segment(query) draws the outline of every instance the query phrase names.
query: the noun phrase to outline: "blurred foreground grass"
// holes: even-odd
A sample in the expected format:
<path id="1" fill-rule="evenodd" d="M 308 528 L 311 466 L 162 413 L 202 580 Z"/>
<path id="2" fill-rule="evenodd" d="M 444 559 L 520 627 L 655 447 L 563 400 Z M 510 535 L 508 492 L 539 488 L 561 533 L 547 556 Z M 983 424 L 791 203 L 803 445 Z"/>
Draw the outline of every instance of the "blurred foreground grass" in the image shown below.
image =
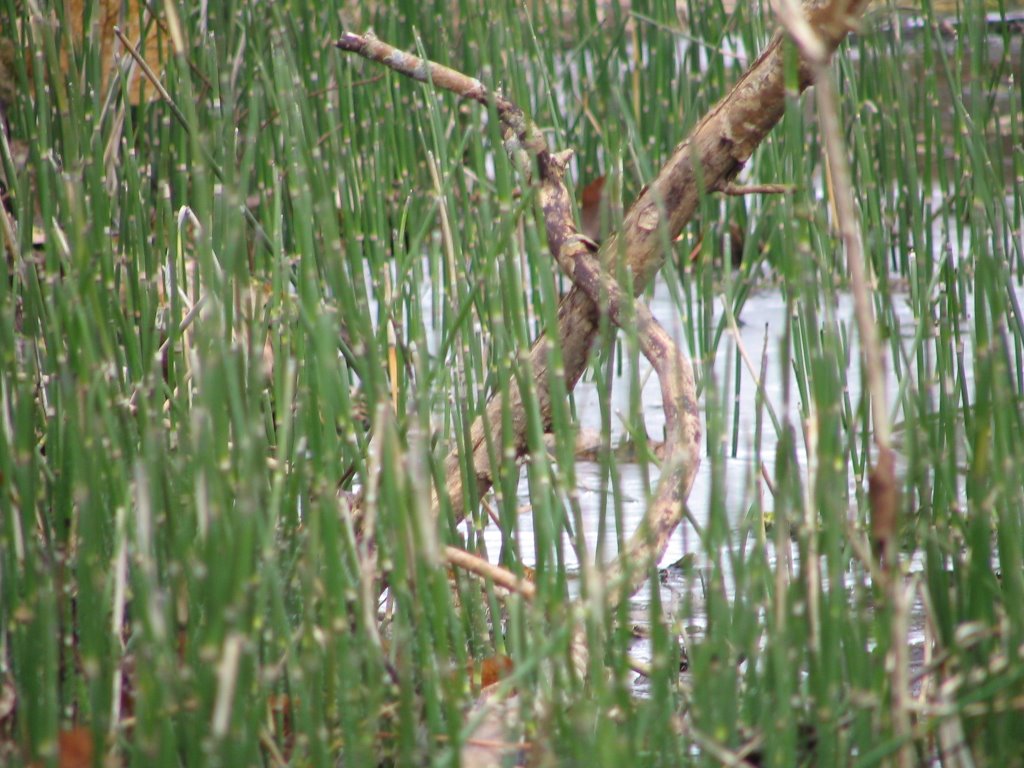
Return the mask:
<path id="1" fill-rule="evenodd" d="M 866 249 L 876 275 L 875 310 L 898 387 L 890 393 L 901 458 L 905 598 L 919 606 L 913 626 L 891 632 L 897 618 L 850 545 L 866 520 L 870 408 L 847 387 L 862 376 L 852 330 L 834 314 L 847 274 L 831 221 L 816 123 L 808 105 L 795 98 L 782 123 L 749 164 L 749 182 L 796 184 L 793 195 L 708 200 L 664 276 L 702 372 L 711 492 L 689 503 L 707 511 L 700 596 L 668 611 L 655 584 L 648 608 L 653 670 L 643 697 L 632 692 L 630 614 L 582 613 L 593 668 L 585 685 L 571 672 L 568 551 L 582 516 L 599 515 L 611 550 L 623 501 L 612 459 L 604 457 L 606 503 L 582 510 L 575 495 L 573 401 L 555 409 L 551 456 L 536 433 L 526 468 L 502 463 L 493 494 L 470 501 L 471 526 L 429 519 L 430 490 L 488 396 L 531 378 L 519 354 L 554 319 L 561 289 L 529 196 L 505 158 L 494 116 L 332 49 L 352 11 L 298 2 L 181 3 L 177 10 L 187 45 L 161 77 L 173 103 L 127 104 L 128 72 L 104 84 L 99 42 L 89 39 L 60 71 L 66 25 L 28 22 L 24 3 L 0 0 L 0 28 L 12 40 L 15 84 L 2 151 L 6 213 L 0 290 L 0 762 L 58 765 L 59 735 L 79 726 L 99 765 L 444 765 L 456 762 L 481 660 L 509 657 L 537 765 L 720 764 L 730 757 L 770 765 L 873 765 L 895 760 L 894 701 L 912 715 L 912 752 L 923 765 L 1022 765 L 1024 689 L 1024 423 L 1023 84 L 1020 30 L 985 25 L 983 5 L 966 3 L 952 37 L 926 4 L 921 31 L 903 37 L 884 24 L 900 14 L 879 9 L 835 61 Z M 501 86 L 547 128 L 553 145 L 577 150 L 576 183 L 607 175 L 612 204 L 629 200 L 770 35 L 772 21 L 744 3 L 730 15 L 716 2 L 687 8 L 685 27 L 673 2 L 537 4 L 529 17 L 517 3 L 397 1 L 361 12 L 381 37 Z M 751 291 L 779 291 L 789 309 L 781 350 L 796 383 L 776 428 L 758 406 L 758 435 L 737 434 L 731 402 L 741 378 L 718 380 L 714 356 L 735 353 L 716 308 L 722 295 L 739 320 Z M 484 526 L 499 526 L 503 547 L 490 558 L 534 568 L 539 598 L 529 606 L 446 572 L 437 555 L 442 542 L 478 549 Z M 591 378 L 606 392 L 609 354 L 635 395 L 627 423 L 641 419 L 636 345 L 605 330 Z M 367 505 L 380 547 L 372 552 L 356 541 L 340 489 L 376 488 Z M 770 488 L 725 460 L 737 442 L 776 467 Z M 892 675 L 893 636 L 915 637 L 913 680 Z M 740 265 L 720 259 L 727 220 L 744 232 Z M 536 562 L 520 562 L 519 515 L 531 515 Z M 697 612 L 704 618 L 680 679 L 680 636 Z M 751 516 L 737 528 L 725 517 L 726 497 L 741 497 Z M 777 431 L 777 454 L 761 456 L 760 429 Z M 775 524 L 766 541 L 758 522 L 768 511 Z M 375 566 L 390 573 L 384 602 Z M 702 258 L 686 258 L 703 234 Z"/>

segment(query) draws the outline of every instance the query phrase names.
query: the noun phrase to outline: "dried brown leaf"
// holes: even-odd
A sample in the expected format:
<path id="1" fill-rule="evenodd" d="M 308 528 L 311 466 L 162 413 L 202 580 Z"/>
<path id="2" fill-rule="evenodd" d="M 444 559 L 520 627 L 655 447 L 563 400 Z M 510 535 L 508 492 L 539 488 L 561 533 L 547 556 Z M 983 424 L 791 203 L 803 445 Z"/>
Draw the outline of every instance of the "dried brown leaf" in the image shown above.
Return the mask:
<path id="1" fill-rule="evenodd" d="M 499 654 L 477 661 L 470 661 L 467 665 L 467 675 L 470 679 L 474 690 L 490 687 L 509 676 L 514 669 L 513 661 L 509 657 Z"/>
<path id="2" fill-rule="evenodd" d="M 94 746 L 91 729 L 79 726 L 59 733 L 58 740 L 59 768 L 92 768 L 93 762 Z"/>

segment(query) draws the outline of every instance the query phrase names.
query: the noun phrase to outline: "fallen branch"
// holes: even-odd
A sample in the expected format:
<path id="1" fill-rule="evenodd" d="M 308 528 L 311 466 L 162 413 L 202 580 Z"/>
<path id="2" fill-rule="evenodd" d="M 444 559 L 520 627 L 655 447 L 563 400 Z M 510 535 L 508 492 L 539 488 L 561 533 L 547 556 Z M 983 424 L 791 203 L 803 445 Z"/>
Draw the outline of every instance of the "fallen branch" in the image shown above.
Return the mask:
<path id="1" fill-rule="evenodd" d="M 532 600 L 536 594 L 536 587 L 529 581 L 520 578 L 506 568 L 491 563 L 482 557 L 461 549 L 451 546 L 446 546 L 443 551 L 444 558 L 451 566 L 460 568 L 483 578 L 491 581 L 497 586 L 510 592 L 519 594 L 528 600 Z"/>
<path id="2" fill-rule="evenodd" d="M 384 64 L 414 79 L 428 82 L 468 99 L 493 104 L 504 127 L 506 150 L 527 176 L 532 178 L 534 161 L 550 251 L 564 272 L 596 307 L 601 303 L 616 326 L 625 327 L 632 309 L 640 348 L 660 379 L 666 423 L 665 451 L 659 485 L 643 522 L 607 573 L 612 587 L 608 593 L 614 602 L 635 590 L 644 579 L 650 565 L 657 561 L 682 517 L 686 499 L 699 465 L 700 423 L 692 365 L 644 304 L 625 293 L 598 261 L 596 243 L 579 232 L 573 216 L 572 199 L 564 183 L 564 171 L 572 151 L 551 152 L 543 134 L 514 102 L 500 95 L 490 93 L 480 81 L 442 65 L 400 51 L 371 35 L 346 34 L 339 39 L 336 46 Z M 449 561 L 475 571 L 480 564 L 465 562 L 459 550 L 448 551 Z M 487 574 L 497 583 L 520 592 L 519 586 L 507 584 L 504 575 L 494 572 Z"/>
<path id="3" fill-rule="evenodd" d="M 600 246 L 578 231 L 573 215 L 573 202 L 562 179 L 571 152 L 551 153 L 544 135 L 512 100 L 490 92 L 479 80 L 396 49 L 373 36 L 345 33 L 335 45 L 380 63 L 412 78 L 494 107 L 505 129 L 505 148 L 526 177 L 537 184 L 550 252 L 574 284 L 559 307 L 558 331 L 567 388 L 572 389 L 585 368 L 602 310 L 620 328 L 633 318 L 641 350 L 659 376 L 666 421 L 665 455 L 656 493 L 639 529 L 606 572 L 609 598 L 613 604 L 631 594 L 646 578 L 681 519 L 699 460 L 700 428 L 692 366 L 643 302 L 634 300 L 611 276 L 619 273 L 619 254 L 623 255 L 637 296 L 649 283 L 667 258 L 663 244 L 677 236 L 695 213 L 702 191 L 725 190 L 759 143 L 781 117 L 786 107 L 782 32 L 777 35 L 728 96 L 704 118 L 626 214 L 621 230 Z M 511 445 L 517 457 L 525 453 L 527 415 L 519 388 L 513 384 L 507 393 L 491 399 L 484 415 L 475 421 L 471 431 L 473 487 L 465 488 L 460 457 L 455 452 L 447 458 L 445 491 L 456 521 L 465 517 L 467 501 L 475 502 L 493 483 L 488 454 L 505 455 L 505 451 L 489 451 L 489 434 L 503 447 Z M 814 65 L 834 50 L 850 28 L 850 14 L 860 10 L 866 0 L 839 0 L 826 6 L 812 1 L 805 6 L 809 28 L 821 42 L 823 54 L 815 52 Z M 528 363 L 544 423 L 550 423 L 551 405 L 548 387 L 550 341 L 544 335 L 534 343 Z M 445 549 L 448 562 L 478 572 L 520 594 L 532 594 L 532 586 L 468 559 L 457 549 Z M 479 737 L 512 735 L 513 744 L 522 744 L 521 728 L 506 704 L 492 713 Z M 574 664 L 580 672 L 587 667 L 585 644 L 580 637 L 572 642 Z M 798 81 L 802 89 L 811 81 L 812 66 L 802 61 Z M 439 513 L 443 496 L 435 492 L 432 508 Z M 482 715 L 488 702 L 483 696 L 474 709 Z M 501 432 L 510 414 L 511 434 Z"/>
<path id="4" fill-rule="evenodd" d="M 709 191 L 729 183 L 786 110 L 784 36 L 780 30 L 731 91 L 699 123 L 629 210 L 620 230 L 602 244 L 598 259 L 612 275 L 617 273 L 618 254 L 624 253 L 635 292 L 641 293 L 664 263 L 663 235 L 674 239 L 694 216 L 701 194 L 698 178 Z M 343 34 L 336 46 L 380 62 L 414 78 L 484 103 L 493 103 L 504 123 L 512 128 L 510 151 L 522 160 L 534 149 L 543 195 L 548 242 L 551 253 L 569 259 L 587 249 L 587 241 L 577 233 L 568 212 L 573 208 L 563 185 L 548 187 L 543 178 L 551 163 L 566 160 L 548 153 L 541 134 L 527 129 L 521 110 L 500 95 L 490 94 L 479 80 L 395 49 L 368 35 Z M 484 414 L 475 420 L 470 433 L 472 485 L 465 488 L 460 457 L 454 450 L 445 460 L 445 493 L 456 521 L 465 517 L 467 501 L 479 499 L 494 483 L 487 442 L 489 434 L 500 445 L 510 445 L 518 458 L 526 452 L 527 417 L 520 388 L 513 381 L 505 397 L 491 397 Z M 598 305 L 576 284 L 560 302 L 557 330 L 566 387 L 571 390 L 585 369 L 598 326 Z M 808 1 L 804 6 L 805 17 L 827 56 L 837 48 L 866 4 L 867 0 Z M 551 404 L 548 389 L 550 339 L 544 334 L 534 342 L 527 364 L 534 376 L 537 401 L 544 424 L 550 424 Z M 812 80 L 812 65 L 802 59 L 797 77 L 800 89 L 806 88 Z M 503 412 L 507 413 L 510 435 L 502 432 Z M 440 498 L 435 494 L 434 509 L 439 512 Z"/>

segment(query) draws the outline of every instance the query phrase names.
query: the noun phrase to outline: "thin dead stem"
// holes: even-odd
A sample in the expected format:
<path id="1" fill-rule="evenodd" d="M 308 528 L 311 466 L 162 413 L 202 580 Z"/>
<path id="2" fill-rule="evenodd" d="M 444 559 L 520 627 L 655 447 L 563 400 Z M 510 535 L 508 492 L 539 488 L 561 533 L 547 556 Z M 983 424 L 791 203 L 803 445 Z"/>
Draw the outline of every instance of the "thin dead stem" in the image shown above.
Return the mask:
<path id="1" fill-rule="evenodd" d="M 902 743 L 899 753 L 899 764 L 907 768 L 914 764 L 909 689 L 909 655 L 907 640 L 909 604 L 898 569 L 898 552 L 895 546 L 899 503 L 885 387 L 884 360 L 869 296 L 867 271 L 846 148 L 840 123 L 836 96 L 825 47 L 793 0 L 783 0 L 779 16 L 782 23 L 797 43 L 810 66 L 816 88 L 819 118 L 840 232 L 846 254 L 872 415 L 873 437 L 878 453 L 875 465 L 869 475 L 872 541 L 880 563 L 880 571 L 871 570 L 882 579 L 877 584 L 886 591 L 892 618 L 890 622 L 892 655 L 891 694 L 893 733 Z"/>
<path id="2" fill-rule="evenodd" d="M 731 183 L 723 183 L 716 190 L 730 196 L 742 196 L 754 194 L 790 194 L 796 191 L 796 185 L 790 184 L 762 184 L 742 185 Z"/>

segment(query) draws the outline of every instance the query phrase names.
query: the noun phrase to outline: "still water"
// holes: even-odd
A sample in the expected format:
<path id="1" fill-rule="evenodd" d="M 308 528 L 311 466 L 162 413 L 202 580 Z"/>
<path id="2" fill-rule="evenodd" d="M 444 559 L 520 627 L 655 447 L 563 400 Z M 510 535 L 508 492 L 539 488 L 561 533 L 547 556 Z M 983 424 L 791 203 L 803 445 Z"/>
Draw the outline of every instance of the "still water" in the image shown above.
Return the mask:
<path id="1" fill-rule="evenodd" d="M 761 478 L 773 476 L 778 436 L 765 414 L 759 454 L 753 440 L 757 407 L 753 375 L 743 368 L 739 393 L 735 396 L 736 348 L 741 344 L 755 371 L 765 370 L 764 392 L 780 420 L 794 423 L 798 436 L 797 457 L 806 478 L 808 448 L 801 424 L 802 409 L 791 361 L 782 359 L 781 347 L 788 311 L 780 289 L 772 287 L 750 296 L 743 307 L 737 337 L 725 331 L 711 365 L 719 386 L 728 389 L 727 404 L 738 413 L 728 413 L 728 443 L 721 459 L 724 478 L 724 512 L 731 537 L 727 552 L 709 553 L 692 525 L 685 521 L 679 526 L 659 564 L 663 570 L 661 604 L 689 638 L 698 636 L 704 631 L 703 588 L 712 570 L 718 566 L 728 597 L 733 598 L 730 558 L 752 547 L 752 525 L 747 516 L 759 492 L 767 510 L 771 510 L 771 495 Z M 609 480 L 598 463 L 582 460 L 575 467 L 580 504 L 583 511 L 583 537 L 592 558 L 600 530 L 605 529 L 605 561 L 614 556 L 616 526 Z M 621 457 L 612 463 L 617 474 L 624 537 L 628 537 L 639 525 L 659 475 L 656 463 L 645 466 Z M 844 332 L 850 346 L 846 376 L 850 401 L 855 409 L 861 397 L 861 367 L 852 298 L 842 293 L 834 306 L 821 308 L 821 315 Z M 660 437 L 664 423 L 657 380 L 641 357 L 637 380 L 641 382 L 643 416 L 649 436 Z M 591 379 L 578 384 L 573 397 L 581 431 L 601 432 L 600 395 Z M 707 528 L 712 501 L 711 459 L 705 455 L 689 498 L 689 510 L 698 524 Z M 625 438 L 622 417 L 629 410 L 631 376 L 619 376 L 611 383 L 611 447 Z M 658 286 L 650 305 L 655 315 L 687 350 L 680 311 L 664 286 Z M 909 348 L 918 325 L 908 296 L 897 295 L 894 303 L 903 349 Z M 528 511 L 518 517 L 516 539 L 522 562 L 532 566 L 536 561 L 532 514 Z M 924 641 L 924 613 L 919 600 L 912 606 L 909 642 L 916 665 L 920 663 Z M 972 399 L 974 389 L 973 358 L 967 317 L 962 372 Z M 632 599 L 633 623 L 642 628 L 647 620 L 650 593 L 646 587 Z M 900 385 L 888 364 L 887 394 L 894 423 L 902 418 L 893 401 Z M 493 525 L 484 530 L 484 540 L 492 559 L 501 548 L 502 535 Z M 563 543 L 568 570 L 578 572 L 578 561 L 567 534 Z M 529 492 L 524 473 L 519 488 L 519 504 L 529 511 Z M 848 495 L 853 507 L 858 480 L 850 470 Z M 845 588 L 853 588 L 863 574 L 848 573 Z M 767 545 L 770 564 L 775 567 L 776 554 L 770 534 Z M 911 574 L 922 569 L 917 554 L 908 563 Z M 638 640 L 634 654 L 644 659 L 645 642 Z M 686 557 L 686 572 L 668 567 Z M 1024 301 L 1024 289 L 1018 286 L 1012 289 L 1019 303 Z M 799 556 L 793 544 L 787 556 L 795 566 Z M 716 321 L 723 314 L 720 302 L 716 308 Z M 733 454 L 733 423 L 738 436 Z M 789 402 L 784 398 L 788 378 Z"/>

